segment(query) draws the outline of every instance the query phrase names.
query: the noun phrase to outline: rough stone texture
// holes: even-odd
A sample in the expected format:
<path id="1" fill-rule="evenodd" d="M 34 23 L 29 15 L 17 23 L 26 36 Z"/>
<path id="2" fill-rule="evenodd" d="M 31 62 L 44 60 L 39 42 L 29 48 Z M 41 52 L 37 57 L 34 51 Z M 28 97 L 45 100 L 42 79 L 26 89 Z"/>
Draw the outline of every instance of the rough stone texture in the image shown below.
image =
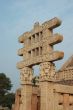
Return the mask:
<path id="1" fill-rule="evenodd" d="M 17 66 L 20 71 L 21 89 L 21 95 L 20 99 L 22 103 L 17 106 L 18 107 L 19 107 L 19 110 L 73 110 L 73 85 L 71 82 L 72 85 L 69 85 L 68 81 L 72 81 L 73 79 L 73 68 L 70 67 L 65 69 L 66 70 L 61 70 L 56 72 L 55 68 L 55 64 L 52 62 L 59 60 L 63 58 L 64 54 L 63 52 L 55 51 L 54 50 L 54 45 L 61 42 L 63 40 L 63 36 L 59 34 L 53 34 L 53 29 L 59 26 L 60 26 L 61 22 L 57 17 L 45 22 L 41 25 L 38 22 L 34 24 L 34 26 L 32 30 L 28 32 L 25 33 L 19 37 L 19 42 L 22 43 L 23 43 L 23 48 L 22 48 L 18 50 L 18 54 L 19 56 L 23 56 L 23 61 L 19 62 L 17 65 Z M 33 73 L 33 69 L 32 69 L 34 65 L 36 65 L 39 64 L 40 68 L 39 82 L 39 86 L 35 85 L 35 87 L 33 87 L 32 80 L 34 76 Z M 19 103 L 19 99 L 18 98 L 17 104 Z M 15 109 L 16 110 L 17 110 L 17 108 Z"/>
<path id="2" fill-rule="evenodd" d="M 27 83 L 31 84 L 32 79 L 33 75 L 33 69 L 28 67 L 23 67 L 25 68 L 20 69 L 20 76 L 21 84 L 29 84 Z"/>
<path id="3" fill-rule="evenodd" d="M 46 81 L 44 80 L 50 81 L 54 80 L 55 71 L 55 67 L 54 63 L 46 62 L 42 63 L 40 65 L 40 81 Z"/>
<path id="4" fill-rule="evenodd" d="M 17 67 L 20 69 L 25 67 L 23 66 L 31 66 L 42 63 L 42 62 L 51 61 L 55 61 L 63 58 L 64 54 L 63 52 L 55 51 L 53 49 L 53 45 L 54 45 L 61 42 L 63 39 L 62 35 L 58 34 L 53 34 L 53 33 L 52 29 L 60 25 L 61 22 L 60 21 L 58 18 L 55 18 L 51 20 L 46 22 L 41 25 L 38 24 L 40 23 L 37 23 L 35 24 L 33 29 L 29 32 L 24 33 L 23 35 L 19 37 L 19 42 L 24 44 L 24 47 L 23 48 L 18 50 L 18 54 L 19 56 L 23 56 L 23 61 L 19 62 L 17 65 Z"/>
<path id="5" fill-rule="evenodd" d="M 40 90 L 41 88 L 40 92 L 41 90 L 40 95 L 41 100 L 40 101 L 41 105 L 40 110 L 54 110 L 54 97 L 53 88 L 53 84 L 47 81 L 43 81 L 45 82 L 40 82 Z"/>
<path id="6" fill-rule="evenodd" d="M 31 88 L 29 84 L 28 86 L 25 86 L 25 88 L 21 88 L 21 89 L 19 89 L 16 91 L 16 96 L 15 96 L 15 104 L 13 105 L 12 110 L 25 110 L 28 109 L 29 110 L 31 109 L 31 110 L 40 110 L 40 91 L 39 91 L 39 87 L 38 86 L 35 86 L 36 87 L 32 86 L 32 95 L 31 95 L 31 91 L 28 91 L 31 90 Z M 30 99 L 31 99 L 31 103 L 30 103 Z M 26 93 L 26 90 L 27 90 L 27 93 Z M 29 90 L 27 90 L 28 88 Z M 23 89 L 23 90 L 22 90 Z M 25 90 L 26 89 L 26 90 Z M 27 99 L 27 100 L 26 100 Z"/>
<path id="7" fill-rule="evenodd" d="M 65 70 L 65 69 L 71 67 L 69 68 L 73 68 L 73 54 L 63 65 L 60 70 L 60 71 Z"/>
<path id="8" fill-rule="evenodd" d="M 62 81 L 65 80 L 63 81 L 69 80 L 73 80 L 73 67 L 68 67 L 70 68 L 65 68 L 65 70 L 60 71 L 56 72 L 55 77 L 57 82 L 58 79 L 58 81 Z"/>
<path id="9" fill-rule="evenodd" d="M 56 72 L 55 76 L 56 82 L 67 85 L 73 85 L 73 55 L 65 62 L 60 70 Z"/>

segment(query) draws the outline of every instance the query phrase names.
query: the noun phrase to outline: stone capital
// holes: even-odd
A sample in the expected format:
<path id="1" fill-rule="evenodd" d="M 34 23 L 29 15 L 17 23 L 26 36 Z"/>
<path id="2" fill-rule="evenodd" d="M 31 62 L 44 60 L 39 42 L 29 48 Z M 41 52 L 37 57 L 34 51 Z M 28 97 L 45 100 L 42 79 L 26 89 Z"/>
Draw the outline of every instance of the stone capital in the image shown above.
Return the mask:
<path id="1" fill-rule="evenodd" d="M 20 72 L 20 76 L 21 84 L 32 84 L 33 71 L 33 69 L 28 67 L 25 67 L 21 69 Z"/>
<path id="2" fill-rule="evenodd" d="M 40 81 L 53 81 L 55 73 L 55 67 L 54 63 L 48 62 L 43 62 L 45 63 L 41 63 L 40 66 Z"/>

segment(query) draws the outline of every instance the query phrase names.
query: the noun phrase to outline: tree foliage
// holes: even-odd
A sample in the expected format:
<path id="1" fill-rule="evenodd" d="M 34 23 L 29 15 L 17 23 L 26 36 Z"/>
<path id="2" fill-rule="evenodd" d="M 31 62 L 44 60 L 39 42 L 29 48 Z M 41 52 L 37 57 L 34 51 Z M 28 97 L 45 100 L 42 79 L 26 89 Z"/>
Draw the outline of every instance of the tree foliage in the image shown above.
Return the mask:
<path id="1" fill-rule="evenodd" d="M 11 88 L 12 86 L 10 78 L 7 77 L 4 73 L 0 73 L 0 105 L 2 106 L 6 106 L 10 108 L 11 108 L 12 103 L 14 103 L 14 97 L 15 97 L 14 93 L 10 93 Z"/>
<path id="2" fill-rule="evenodd" d="M 2 96 L 6 94 L 9 90 L 11 90 L 12 85 L 10 79 L 7 77 L 6 76 L 4 73 L 0 73 L 0 95 L 2 95 Z"/>
<path id="3" fill-rule="evenodd" d="M 9 107 L 11 109 L 13 102 L 14 104 L 15 98 L 15 94 L 13 93 L 9 93 L 5 95 L 4 98 L 2 106 Z"/>

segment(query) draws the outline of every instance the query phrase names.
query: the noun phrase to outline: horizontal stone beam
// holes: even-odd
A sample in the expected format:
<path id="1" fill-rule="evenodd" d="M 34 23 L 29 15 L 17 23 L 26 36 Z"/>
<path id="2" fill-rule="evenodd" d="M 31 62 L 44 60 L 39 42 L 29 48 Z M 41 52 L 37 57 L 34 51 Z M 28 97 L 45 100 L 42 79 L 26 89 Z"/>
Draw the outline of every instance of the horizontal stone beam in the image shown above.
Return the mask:
<path id="1" fill-rule="evenodd" d="M 24 61 L 21 61 L 17 63 L 16 67 L 19 69 L 25 68 L 24 67 Z"/>
<path id="2" fill-rule="evenodd" d="M 24 43 L 24 35 L 23 35 L 18 38 L 19 43 Z"/>
<path id="3" fill-rule="evenodd" d="M 51 29 L 53 29 L 61 25 L 61 21 L 56 17 L 52 19 L 43 23 L 44 24 L 37 26 L 41 29 L 39 29 L 41 31 L 43 31 L 43 29 L 48 29 L 46 28 Z M 37 28 L 35 31 L 35 32 L 29 31 L 31 32 L 27 32 L 20 36 L 18 40 L 20 43 L 24 43 L 24 40 L 34 33 L 35 35 L 36 32 L 36 30 L 38 33 L 39 31 L 37 31 Z"/>
<path id="4" fill-rule="evenodd" d="M 52 19 L 43 23 L 42 25 L 43 29 L 49 28 L 47 29 L 53 29 L 61 25 L 61 20 L 56 17 Z"/>
<path id="5" fill-rule="evenodd" d="M 59 93 L 63 93 L 67 94 L 65 93 L 72 94 L 73 94 L 73 87 L 69 85 L 68 87 L 68 85 L 56 84 L 54 86 L 54 92 Z"/>
<path id="6" fill-rule="evenodd" d="M 20 56 L 23 56 L 24 50 L 24 48 L 20 48 L 22 49 L 19 49 L 17 54 Z"/>
<path id="7" fill-rule="evenodd" d="M 24 43 L 25 39 L 27 39 L 28 36 L 30 36 L 30 32 L 25 32 L 25 33 L 21 35 L 18 39 L 19 43 Z"/>
<path id="8" fill-rule="evenodd" d="M 59 34 L 55 34 L 53 35 L 54 36 L 48 37 L 47 41 L 48 39 L 48 44 L 53 45 L 54 45 L 61 42 L 63 40 L 63 36 Z M 34 45 L 31 45 L 27 47 L 28 52 L 29 51 L 38 47 L 43 47 L 43 43 L 47 44 L 46 43 L 46 41 L 42 40 L 42 41 L 34 43 Z M 23 50 L 23 48 L 18 50 L 18 54 L 19 56 L 23 56 L 23 52 L 26 50 L 25 46 Z"/>
<path id="9" fill-rule="evenodd" d="M 54 34 L 52 38 L 51 36 L 48 41 L 48 42 L 50 45 L 54 45 L 58 43 L 62 42 L 63 38 L 63 36 L 59 34 Z"/>
<path id="10" fill-rule="evenodd" d="M 17 68 L 21 69 L 22 68 L 25 66 L 31 66 L 39 64 L 46 61 L 50 61 L 50 62 L 59 60 L 63 58 L 64 54 L 63 52 L 55 51 L 50 53 L 49 53 L 45 55 L 40 56 L 42 55 L 35 57 L 29 58 L 28 60 L 19 62 L 17 65 Z"/>
<path id="11" fill-rule="evenodd" d="M 52 61 L 50 62 L 55 61 L 62 59 L 64 56 L 64 52 L 63 52 L 56 51 L 52 52 L 43 56 L 43 62 L 48 61 Z"/>
<path id="12" fill-rule="evenodd" d="M 25 47 L 27 48 L 24 48 L 24 51 L 27 51 L 25 50 L 30 51 L 37 48 L 42 47 L 43 47 L 43 41 L 41 41 L 39 42 L 34 43 L 34 45 L 29 45 Z"/>

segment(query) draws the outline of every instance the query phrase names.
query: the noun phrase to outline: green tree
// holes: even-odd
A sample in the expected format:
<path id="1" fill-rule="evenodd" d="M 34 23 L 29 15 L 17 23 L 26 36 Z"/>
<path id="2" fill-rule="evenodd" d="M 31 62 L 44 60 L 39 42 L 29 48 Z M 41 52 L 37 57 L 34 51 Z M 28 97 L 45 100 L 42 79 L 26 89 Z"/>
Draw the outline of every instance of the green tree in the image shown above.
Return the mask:
<path id="1" fill-rule="evenodd" d="M 0 105 L 2 106 L 6 106 L 10 108 L 11 108 L 12 103 L 14 103 L 14 97 L 15 97 L 14 93 L 10 93 L 11 88 L 12 86 L 10 78 L 7 77 L 4 73 L 0 73 Z"/>
<path id="2" fill-rule="evenodd" d="M 11 109 L 13 102 L 14 104 L 15 98 L 15 94 L 13 93 L 9 93 L 5 95 L 4 98 L 2 106 L 9 107 Z"/>
<path id="3" fill-rule="evenodd" d="M 2 95 L 2 96 L 6 94 L 6 92 L 7 94 L 9 90 L 11 90 L 12 85 L 10 80 L 4 73 L 0 73 L 0 95 Z"/>

